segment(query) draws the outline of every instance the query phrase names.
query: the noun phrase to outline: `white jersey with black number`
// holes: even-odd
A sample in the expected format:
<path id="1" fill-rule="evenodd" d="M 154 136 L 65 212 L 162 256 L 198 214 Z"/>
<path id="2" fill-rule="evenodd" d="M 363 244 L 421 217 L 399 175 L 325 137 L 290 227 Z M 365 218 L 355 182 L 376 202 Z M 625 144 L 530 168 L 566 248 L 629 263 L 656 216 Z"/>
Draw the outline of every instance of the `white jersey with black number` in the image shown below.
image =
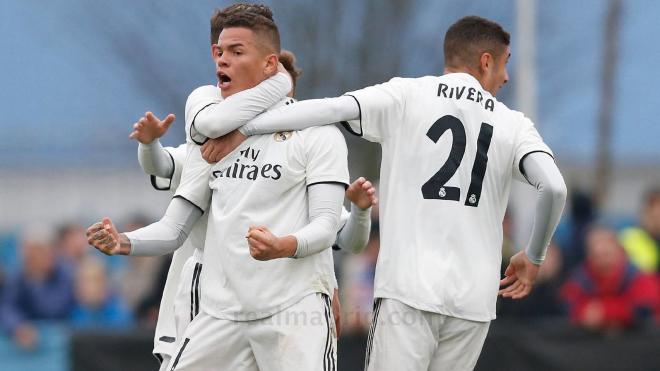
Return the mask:
<path id="1" fill-rule="evenodd" d="M 476 321 L 488 321 L 495 318 L 495 306 L 499 283 L 502 239 L 502 224 L 513 178 L 525 180 L 519 166 L 525 155 L 538 151 L 551 153 L 530 120 L 521 113 L 510 109 L 486 92 L 474 77 L 463 72 L 439 76 L 431 76 L 413 79 L 395 78 L 386 83 L 349 93 L 359 104 L 362 119 L 350 123 L 353 132 L 382 145 L 382 159 L 380 181 L 380 223 L 381 243 L 375 277 L 375 297 L 396 299 L 418 309 Z"/>
<path id="2" fill-rule="evenodd" d="M 307 187 L 314 184 L 327 182 L 348 184 L 347 148 L 343 137 L 336 127 L 316 127 L 296 132 L 288 132 L 248 137 L 238 148 L 212 167 L 208 173 L 199 175 L 201 179 L 206 178 L 205 187 L 212 189 L 212 198 L 201 282 L 203 296 L 201 309 L 217 318 L 242 321 L 268 317 L 294 304 L 310 293 L 322 293 L 331 296 L 335 285 L 333 262 L 331 249 L 300 259 L 278 259 L 267 261 L 257 261 L 251 257 L 245 235 L 251 225 L 264 225 L 277 236 L 291 235 L 309 223 Z M 204 206 L 203 201 L 209 198 L 202 186 L 182 185 L 176 194 Z"/>

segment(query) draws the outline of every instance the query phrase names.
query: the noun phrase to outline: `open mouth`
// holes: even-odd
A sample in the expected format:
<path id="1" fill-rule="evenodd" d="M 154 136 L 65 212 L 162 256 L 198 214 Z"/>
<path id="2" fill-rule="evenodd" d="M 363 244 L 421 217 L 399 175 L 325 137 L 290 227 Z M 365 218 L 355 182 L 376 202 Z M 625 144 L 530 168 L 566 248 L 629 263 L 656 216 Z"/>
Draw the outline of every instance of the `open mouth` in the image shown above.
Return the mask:
<path id="1" fill-rule="evenodd" d="M 217 76 L 219 84 L 219 87 L 222 89 L 228 87 L 228 86 L 231 81 L 231 77 L 223 72 L 217 72 Z"/>

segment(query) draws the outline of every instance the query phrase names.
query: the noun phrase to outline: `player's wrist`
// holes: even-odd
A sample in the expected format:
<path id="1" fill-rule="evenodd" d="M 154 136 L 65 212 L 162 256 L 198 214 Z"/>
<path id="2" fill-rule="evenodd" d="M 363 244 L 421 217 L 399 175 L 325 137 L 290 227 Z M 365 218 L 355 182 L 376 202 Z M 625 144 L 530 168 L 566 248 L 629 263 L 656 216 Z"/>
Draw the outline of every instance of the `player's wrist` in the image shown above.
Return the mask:
<path id="1" fill-rule="evenodd" d="M 280 257 L 285 258 L 290 258 L 295 257 L 297 250 L 297 239 L 291 235 L 286 236 L 277 238 L 277 250 L 280 251 Z"/>
<path id="2" fill-rule="evenodd" d="M 122 233 L 120 234 L 119 235 L 118 248 L 116 251 L 116 255 L 130 255 L 132 246 L 130 239 L 123 233 Z"/>

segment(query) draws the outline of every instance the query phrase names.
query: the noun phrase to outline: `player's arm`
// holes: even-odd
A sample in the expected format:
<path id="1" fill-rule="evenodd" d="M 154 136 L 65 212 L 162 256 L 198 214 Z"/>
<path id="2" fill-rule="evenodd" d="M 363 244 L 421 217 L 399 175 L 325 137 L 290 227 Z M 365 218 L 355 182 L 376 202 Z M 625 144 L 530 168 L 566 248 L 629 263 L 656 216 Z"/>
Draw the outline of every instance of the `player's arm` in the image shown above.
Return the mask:
<path id="1" fill-rule="evenodd" d="M 148 144 L 139 143 L 138 148 L 138 162 L 145 173 L 154 176 L 162 178 L 171 178 L 174 172 L 175 166 L 174 159 L 168 151 L 161 144 L 158 139 L 157 139 Z"/>
<path id="2" fill-rule="evenodd" d="M 193 138 L 201 136 L 208 138 L 216 138 L 224 135 L 242 126 L 261 113 L 284 98 L 292 89 L 291 77 L 285 72 L 280 72 L 265 80 L 255 87 L 236 93 L 221 101 L 211 100 L 209 106 L 200 111 L 194 119 L 191 129 L 191 134 Z"/>
<path id="3" fill-rule="evenodd" d="M 258 260 L 267 260 L 286 257 L 303 258 L 320 252 L 332 246 L 336 236 L 345 189 L 344 184 L 330 183 L 321 183 L 308 186 L 309 214 L 309 223 L 299 230 L 287 236 L 278 237 L 273 234 L 264 226 L 250 227 L 247 237 L 251 255 Z"/>
<path id="4" fill-rule="evenodd" d="M 517 299 L 527 296 L 531 290 L 540 265 L 543 261 L 551 238 L 558 224 L 566 201 L 567 191 L 563 178 L 553 159 L 548 153 L 540 152 L 535 152 L 527 155 L 521 160 L 521 169 L 528 182 L 537 189 L 537 198 L 534 223 L 530 239 L 525 249 L 512 257 L 501 284 L 507 287 L 499 291 L 502 296 Z"/>
<path id="5" fill-rule="evenodd" d="M 359 105 L 355 99 L 349 96 L 341 96 L 336 98 L 314 99 L 301 101 L 272 110 L 265 112 L 243 126 L 238 130 L 243 134 L 248 136 L 253 135 L 271 133 L 290 130 L 302 130 L 314 126 L 328 125 L 342 121 L 357 120 L 360 115 Z"/>
<path id="6" fill-rule="evenodd" d="M 90 226 L 87 231 L 88 243 L 106 255 L 156 256 L 168 254 L 179 248 L 187 238 L 195 223 L 202 216 L 202 210 L 182 198 L 173 198 L 170 203 L 163 217 L 158 221 L 150 225 L 128 233 L 118 233 L 111 220 L 107 218 Z"/>
<path id="7" fill-rule="evenodd" d="M 369 238 L 371 226 L 371 206 L 377 204 L 378 201 L 375 195 L 375 189 L 371 182 L 361 177 L 350 185 L 346 192 L 346 196 L 351 202 L 351 212 L 345 224 L 342 226 L 337 235 L 336 245 L 340 248 L 356 253 L 361 252 L 367 245 Z"/>
<path id="8" fill-rule="evenodd" d="M 300 130 L 313 126 L 318 126 L 341 122 L 344 127 L 352 133 L 371 141 L 380 142 L 389 135 L 397 126 L 403 124 L 402 116 L 405 103 L 405 94 L 406 86 L 403 79 L 395 78 L 385 83 L 350 92 L 341 97 L 303 101 L 284 107 L 264 113 L 238 130 L 245 135 L 250 135 L 268 133 L 286 130 Z"/>

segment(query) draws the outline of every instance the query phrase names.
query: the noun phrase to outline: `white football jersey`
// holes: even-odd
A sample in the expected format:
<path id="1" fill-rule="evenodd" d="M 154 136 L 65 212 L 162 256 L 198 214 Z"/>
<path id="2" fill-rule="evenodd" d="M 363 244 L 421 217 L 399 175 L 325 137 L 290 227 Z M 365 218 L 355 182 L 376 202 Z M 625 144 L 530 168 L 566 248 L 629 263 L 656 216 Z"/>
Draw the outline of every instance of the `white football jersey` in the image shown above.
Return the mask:
<path id="1" fill-rule="evenodd" d="M 308 294 L 320 292 L 331 296 L 335 285 L 333 262 L 331 249 L 300 259 L 276 259 L 268 261 L 258 261 L 251 257 L 245 236 L 250 226 L 264 225 L 277 236 L 292 234 L 309 223 L 308 210 L 307 186 L 326 182 L 348 184 L 347 151 L 345 140 L 337 128 L 328 126 L 312 128 L 296 132 L 285 132 L 249 137 L 235 150 L 204 174 L 200 173 L 198 179 L 205 181 L 203 186 L 181 184 L 176 195 L 198 203 L 202 209 L 210 186 L 212 197 L 201 281 L 203 297 L 201 304 L 203 310 L 215 317 L 241 321 L 268 317 L 294 304 Z M 287 99 L 280 104 L 288 104 L 293 100 Z"/>
<path id="2" fill-rule="evenodd" d="M 454 73 L 441 76 L 431 76 L 413 79 L 395 78 L 386 83 L 349 93 L 359 104 L 362 119 L 348 123 L 353 132 L 382 145 L 382 157 L 380 181 L 380 245 L 375 282 L 375 297 L 396 299 L 418 309 L 476 321 L 488 321 L 495 318 L 495 304 L 499 286 L 502 242 L 502 223 L 508 201 L 512 178 L 525 181 L 519 165 L 526 154 L 538 151 L 552 153 L 543 141 L 531 121 L 521 113 L 508 108 L 483 89 L 475 78 L 466 73 Z"/>

